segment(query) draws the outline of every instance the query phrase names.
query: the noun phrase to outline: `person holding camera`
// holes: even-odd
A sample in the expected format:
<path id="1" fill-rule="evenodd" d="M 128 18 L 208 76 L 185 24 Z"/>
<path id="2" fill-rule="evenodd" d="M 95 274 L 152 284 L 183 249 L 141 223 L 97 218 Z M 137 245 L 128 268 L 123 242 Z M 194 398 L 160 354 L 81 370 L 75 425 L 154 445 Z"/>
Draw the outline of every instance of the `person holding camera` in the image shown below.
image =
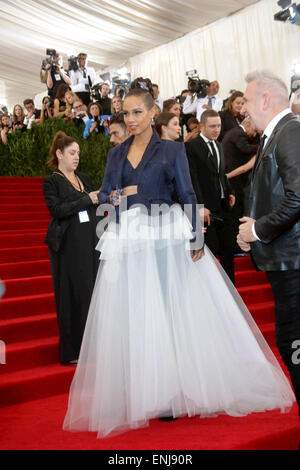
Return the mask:
<path id="1" fill-rule="evenodd" d="M 35 123 L 39 123 L 40 121 L 41 110 L 35 108 L 34 100 L 30 99 L 25 99 L 23 103 L 25 108 L 27 112 L 27 115 L 25 116 L 24 123 L 27 127 L 27 130 L 31 128 L 33 122 Z"/>
<path id="2" fill-rule="evenodd" d="M 90 96 L 90 89 L 93 85 L 96 78 L 96 74 L 94 68 L 86 66 L 87 60 L 87 54 L 83 53 L 80 53 L 77 58 L 78 62 L 78 69 L 69 69 L 69 74 L 71 82 L 71 86 L 72 90 L 83 102 L 87 107 L 91 101 Z"/>
<path id="3" fill-rule="evenodd" d="M 86 111 L 86 107 L 83 103 L 81 99 L 77 98 L 73 103 L 73 108 L 75 115 L 72 120 L 72 122 L 77 126 L 75 127 L 79 127 L 83 124 L 86 125 L 86 124 L 89 119 L 89 117 Z"/>
<path id="4" fill-rule="evenodd" d="M 90 103 L 88 107 L 88 113 L 90 117 L 90 119 L 86 122 L 86 126 L 84 131 L 83 136 L 86 140 L 93 132 L 100 133 L 104 133 L 105 131 L 104 126 L 100 124 L 102 112 L 102 108 L 98 102 L 94 102 L 96 103 Z"/>
<path id="5" fill-rule="evenodd" d="M 53 56 L 53 60 L 49 63 L 45 67 L 47 74 L 46 82 L 48 89 L 48 95 L 54 100 L 58 89 L 61 84 L 66 84 L 71 87 L 71 82 L 70 78 L 67 73 L 63 68 L 63 61 L 62 56 L 57 53 Z"/>
<path id="6" fill-rule="evenodd" d="M 197 98 L 192 101 L 193 95 L 191 92 L 186 98 L 183 104 L 183 114 L 187 114 L 196 113 L 196 117 L 200 123 L 201 114 L 206 110 L 212 109 L 218 112 L 222 110 L 223 104 L 222 99 L 217 95 L 219 91 L 219 84 L 216 80 L 211 82 L 207 89 L 207 95 L 203 98 Z"/>
<path id="7" fill-rule="evenodd" d="M 10 116 L 7 114 L 3 114 L 0 119 L 0 126 L 1 130 L 0 134 L 1 136 L 1 140 L 4 145 L 6 145 L 8 141 L 7 135 L 12 132 L 13 129 L 10 120 Z"/>
<path id="8" fill-rule="evenodd" d="M 45 122 L 45 120 L 51 119 L 53 116 L 53 101 L 50 96 L 45 96 L 42 101 L 41 119 L 40 117 L 40 119 L 41 123 Z"/>

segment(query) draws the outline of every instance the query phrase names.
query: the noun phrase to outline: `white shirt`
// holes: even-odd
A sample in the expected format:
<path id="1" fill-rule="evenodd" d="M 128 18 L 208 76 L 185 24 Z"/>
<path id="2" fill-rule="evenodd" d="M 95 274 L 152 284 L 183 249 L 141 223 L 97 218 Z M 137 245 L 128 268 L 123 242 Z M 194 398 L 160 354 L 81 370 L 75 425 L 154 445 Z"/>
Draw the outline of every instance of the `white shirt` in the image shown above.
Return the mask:
<path id="1" fill-rule="evenodd" d="M 160 97 L 158 97 L 155 101 L 155 103 L 159 106 L 161 111 L 163 110 L 163 99 Z"/>
<path id="2" fill-rule="evenodd" d="M 69 71 L 69 75 L 71 82 L 71 86 L 72 90 L 74 93 L 79 92 L 86 92 L 90 90 L 86 89 L 85 85 L 89 85 L 88 75 L 89 76 L 90 76 L 91 81 L 92 85 L 93 85 L 96 79 L 96 74 L 94 68 L 90 67 L 85 67 L 85 70 L 86 78 L 84 78 L 84 69 L 72 70 Z"/>
<path id="3" fill-rule="evenodd" d="M 269 139 L 275 128 L 281 119 L 288 114 L 292 112 L 290 108 L 286 108 L 275 116 L 269 123 L 265 129 L 262 136 L 262 138 L 264 134 L 266 137 L 263 149 L 266 145 Z M 257 235 L 255 229 L 255 222 L 252 226 L 252 232 L 256 239 L 260 241 L 261 241 Z"/>
<path id="4" fill-rule="evenodd" d="M 218 112 L 221 111 L 223 104 L 223 100 L 216 95 L 215 95 L 211 97 L 206 96 L 205 98 L 198 98 L 191 102 L 192 96 L 188 95 L 185 100 L 183 104 L 183 114 L 197 113 L 196 114 L 196 116 L 199 122 L 203 112 L 206 110 L 203 106 L 203 105 L 207 105 L 210 98 L 212 98 L 212 109 Z"/>
<path id="5" fill-rule="evenodd" d="M 208 139 L 206 136 L 201 133 L 200 134 L 201 138 L 207 143 L 205 144 L 212 143 L 215 149 L 217 157 L 218 165 L 218 170 L 219 172 L 220 162 L 220 157 L 218 148 L 215 141 L 213 140 Z M 220 180 L 221 196 L 222 200 L 223 199 L 225 198 L 224 191 Z M 210 147 L 208 144 L 208 148 L 210 149 Z"/>

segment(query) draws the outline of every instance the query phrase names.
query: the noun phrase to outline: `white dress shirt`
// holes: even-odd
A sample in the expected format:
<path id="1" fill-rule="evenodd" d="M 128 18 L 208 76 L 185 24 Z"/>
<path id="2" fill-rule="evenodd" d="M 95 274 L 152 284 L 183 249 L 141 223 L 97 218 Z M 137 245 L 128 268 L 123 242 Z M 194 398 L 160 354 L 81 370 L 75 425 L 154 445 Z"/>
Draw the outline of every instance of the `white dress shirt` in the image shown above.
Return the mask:
<path id="1" fill-rule="evenodd" d="M 96 74 L 94 68 L 90 67 L 85 67 L 84 69 L 72 70 L 69 71 L 69 75 L 71 82 L 71 86 L 72 90 L 74 93 L 79 92 L 85 92 L 89 91 L 86 87 L 86 85 L 90 85 L 89 84 L 88 76 L 90 76 L 91 81 L 92 85 L 93 85 L 96 79 Z M 86 78 L 84 78 L 84 70 L 85 72 Z"/>
<path id="2" fill-rule="evenodd" d="M 185 100 L 183 104 L 183 114 L 197 113 L 196 114 L 197 120 L 200 121 L 201 116 L 204 111 L 207 110 L 202 106 L 208 104 L 210 97 L 212 100 L 212 109 L 218 112 L 221 111 L 223 104 L 223 100 L 216 95 L 215 95 L 211 97 L 206 96 L 205 98 L 200 98 L 194 99 L 193 103 L 191 100 L 193 96 L 189 95 L 188 95 Z"/>
<path id="3" fill-rule="evenodd" d="M 265 129 L 261 137 L 262 139 L 265 134 L 266 138 L 263 146 L 264 149 L 269 139 L 275 128 L 281 119 L 288 114 L 292 112 L 290 108 L 286 108 L 275 116 L 269 123 Z M 255 229 L 255 222 L 252 226 L 252 232 L 255 238 L 259 241 L 261 241 L 257 235 Z"/>

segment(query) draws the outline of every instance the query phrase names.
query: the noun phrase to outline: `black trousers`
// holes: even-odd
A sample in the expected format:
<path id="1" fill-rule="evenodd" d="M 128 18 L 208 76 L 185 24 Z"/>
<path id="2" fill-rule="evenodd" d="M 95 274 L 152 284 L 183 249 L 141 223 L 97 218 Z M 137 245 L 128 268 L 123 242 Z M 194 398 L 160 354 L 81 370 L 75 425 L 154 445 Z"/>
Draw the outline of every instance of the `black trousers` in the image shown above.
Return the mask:
<path id="1" fill-rule="evenodd" d="M 300 416 L 300 269 L 296 270 L 280 271 L 270 271 L 266 272 L 267 277 L 271 285 L 274 296 L 275 304 L 275 325 L 276 343 L 283 361 L 289 371 L 291 380 L 297 400 Z"/>

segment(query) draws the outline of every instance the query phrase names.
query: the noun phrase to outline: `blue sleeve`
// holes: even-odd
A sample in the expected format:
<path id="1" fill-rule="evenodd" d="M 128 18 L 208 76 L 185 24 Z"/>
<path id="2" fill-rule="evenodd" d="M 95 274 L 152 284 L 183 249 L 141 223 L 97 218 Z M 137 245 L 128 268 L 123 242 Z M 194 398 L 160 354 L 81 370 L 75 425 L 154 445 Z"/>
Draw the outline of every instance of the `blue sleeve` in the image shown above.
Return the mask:
<path id="1" fill-rule="evenodd" d="M 111 149 L 108 153 L 107 161 L 104 176 L 98 195 L 98 199 L 100 204 L 108 203 L 109 204 L 110 203 L 109 196 L 111 192 L 114 188 L 110 178 L 111 170 L 110 172 L 111 164 Z"/>
<path id="2" fill-rule="evenodd" d="M 84 139 L 86 139 L 90 136 L 89 129 L 90 129 L 92 124 L 92 120 L 88 120 L 86 123 L 86 125 L 83 135 Z"/>

